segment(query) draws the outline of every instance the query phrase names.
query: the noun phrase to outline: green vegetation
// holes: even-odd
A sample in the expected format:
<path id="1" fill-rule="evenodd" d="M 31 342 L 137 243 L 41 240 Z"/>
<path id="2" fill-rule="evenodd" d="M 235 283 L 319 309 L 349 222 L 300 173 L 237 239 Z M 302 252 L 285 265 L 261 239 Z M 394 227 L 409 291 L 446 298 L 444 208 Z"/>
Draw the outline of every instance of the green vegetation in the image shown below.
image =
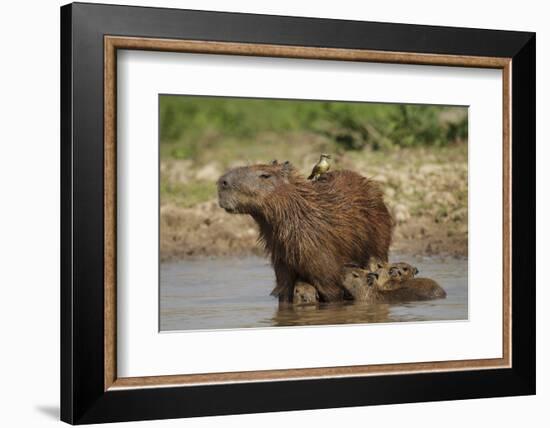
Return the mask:
<path id="1" fill-rule="evenodd" d="M 289 142 L 298 134 L 306 140 L 314 140 L 323 143 L 324 147 L 332 152 L 390 149 L 397 147 L 418 147 L 423 146 L 440 147 L 467 140 L 467 112 L 466 108 L 416 105 L 257 99 L 187 96 L 162 96 L 160 103 L 160 122 L 161 154 L 163 158 L 197 160 L 205 150 L 218 150 L 221 143 L 234 153 L 249 159 L 251 150 L 265 150 L 267 145 Z"/>

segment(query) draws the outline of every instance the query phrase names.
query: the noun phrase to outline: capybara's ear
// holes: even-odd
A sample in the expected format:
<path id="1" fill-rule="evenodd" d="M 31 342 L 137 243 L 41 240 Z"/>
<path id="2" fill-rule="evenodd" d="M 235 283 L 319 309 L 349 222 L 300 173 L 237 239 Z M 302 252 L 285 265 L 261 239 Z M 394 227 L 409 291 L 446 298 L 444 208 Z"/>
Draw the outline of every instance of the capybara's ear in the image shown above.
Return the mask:
<path id="1" fill-rule="evenodd" d="M 278 165 L 278 161 L 279 160 L 275 159 L 271 161 L 271 165 Z"/>
<path id="2" fill-rule="evenodd" d="M 284 162 L 282 168 L 282 172 L 285 174 L 287 174 L 291 172 L 293 168 L 292 164 L 291 164 L 288 160 Z"/>

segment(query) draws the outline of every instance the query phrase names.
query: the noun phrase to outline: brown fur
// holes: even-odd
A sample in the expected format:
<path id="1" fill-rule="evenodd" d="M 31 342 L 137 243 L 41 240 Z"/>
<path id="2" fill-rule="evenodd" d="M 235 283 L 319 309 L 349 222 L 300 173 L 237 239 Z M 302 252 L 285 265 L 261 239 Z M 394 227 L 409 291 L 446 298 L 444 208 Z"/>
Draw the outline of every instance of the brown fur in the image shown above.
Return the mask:
<path id="1" fill-rule="evenodd" d="M 295 284 L 293 294 L 293 303 L 296 305 L 315 304 L 319 302 L 319 297 L 316 289 L 311 285 L 307 283 L 299 281 Z"/>
<path id="2" fill-rule="evenodd" d="M 418 271 L 416 267 L 404 262 L 398 262 L 396 263 L 390 263 L 377 269 L 369 269 L 370 272 L 375 272 L 378 276 L 377 282 L 380 289 L 383 290 L 393 290 L 401 287 L 403 282 L 414 278 Z"/>
<path id="3" fill-rule="evenodd" d="M 434 280 L 427 278 L 412 278 L 401 283 L 401 287 L 385 293 L 385 300 L 389 303 L 396 302 L 417 301 L 438 299 L 446 297 L 446 293 L 442 287 Z"/>
<path id="4" fill-rule="evenodd" d="M 426 278 L 414 278 L 406 280 L 400 283 L 395 288 L 387 289 L 379 283 L 377 274 L 360 268 L 345 267 L 343 273 L 343 284 L 346 289 L 353 296 L 354 300 L 369 303 L 394 303 L 437 299 L 446 297 L 446 293 L 442 287 L 432 279 Z"/>
<path id="5" fill-rule="evenodd" d="M 375 258 L 371 258 L 367 266 L 365 267 L 370 271 L 375 271 L 379 269 L 382 269 L 388 266 L 388 263 L 379 259 Z"/>
<path id="6" fill-rule="evenodd" d="M 390 290 L 394 289 L 399 288 L 402 281 L 399 275 L 396 270 L 391 270 L 391 275 L 389 265 L 384 266 L 384 267 L 373 270 L 369 269 L 369 273 L 375 273 L 377 276 L 377 285 L 380 290 Z"/>
<path id="7" fill-rule="evenodd" d="M 227 212 L 251 215 L 259 225 L 261 242 L 270 255 L 275 272 L 277 285 L 271 294 L 278 296 L 280 301 L 292 302 L 294 284 L 299 280 L 312 284 L 318 291 L 322 301 L 335 301 L 344 299 L 344 290 L 342 286 L 341 267 L 347 263 L 368 264 L 371 257 L 387 261 L 393 226 L 393 222 L 384 201 L 382 192 L 375 182 L 351 171 L 337 171 L 324 174 L 316 182 L 309 181 L 299 174 L 288 163 L 280 164 L 275 162 L 270 165 L 256 165 L 232 169 L 218 180 L 219 203 Z"/>
<path id="8" fill-rule="evenodd" d="M 391 263 L 388 267 L 390 271 L 390 276 L 393 269 L 395 270 L 397 275 L 400 279 L 402 281 L 408 280 L 414 278 L 419 271 L 416 267 L 404 262 L 399 262 L 395 263 Z"/>

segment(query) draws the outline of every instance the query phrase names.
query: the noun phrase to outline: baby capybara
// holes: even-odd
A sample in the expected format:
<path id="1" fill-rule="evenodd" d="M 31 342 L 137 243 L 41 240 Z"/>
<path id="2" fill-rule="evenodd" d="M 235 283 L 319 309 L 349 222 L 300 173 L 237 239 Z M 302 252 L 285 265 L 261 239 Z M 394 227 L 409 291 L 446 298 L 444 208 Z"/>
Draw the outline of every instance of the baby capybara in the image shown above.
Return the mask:
<path id="1" fill-rule="evenodd" d="M 392 263 L 388 265 L 391 277 L 397 276 L 402 281 L 414 278 L 419 272 L 419 271 L 416 267 L 404 262 L 399 262 L 395 263 Z"/>
<path id="2" fill-rule="evenodd" d="M 298 305 L 315 304 L 319 302 L 319 298 L 317 290 L 311 285 L 300 281 L 295 284 L 293 294 L 293 304 Z"/>
<path id="3" fill-rule="evenodd" d="M 416 267 L 404 262 L 399 262 L 395 263 L 389 263 L 382 267 L 374 270 L 369 270 L 378 274 L 378 284 L 381 289 L 386 290 L 390 290 L 400 288 L 402 283 L 415 277 L 419 272 Z"/>
<path id="4" fill-rule="evenodd" d="M 371 259 L 370 263 L 365 267 L 356 265 L 354 266 L 349 264 L 344 267 L 356 267 L 366 269 L 367 271 L 375 273 L 379 276 L 378 283 L 381 289 L 387 290 L 399 287 L 399 284 L 404 281 L 414 278 L 419 272 L 416 267 L 404 262 L 397 262 L 391 263 L 385 262 L 375 259 Z"/>
<path id="5" fill-rule="evenodd" d="M 395 282 L 391 289 L 387 289 L 382 282 L 378 273 L 355 267 L 344 267 L 343 272 L 343 285 L 355 301 L 370 303 L 395 303 L 437 299 L 446 297 L 446 293 L 442 287 L 432 279 L 426 278 L 412 278 L 399 283 Z"/>
<path id="6" fill-rule="evenodd" d="M 341 268 L 346 263 L 368 264 L 371 257 L 387 261 L 393 226 L 392 218 L 383 200 L 383 193 L 375 182 L 351 171 L 344 170 L 323 174 L 318 181 L 308 181 L 287 162 L 273 163 L 234 168 L 218 179 L 219 205 L 229 213 L 250 214 L 259 226 L 261 242 L 270 255 L 276 278 L 276 286 L 271 294 L 278 296 L 280 301 L 292 302 L 294 284 L 300 280 L 312 285 L 318 290 L 321 301 L 335 301 L 343 299 L 345 293 L 342 285 Z"/>

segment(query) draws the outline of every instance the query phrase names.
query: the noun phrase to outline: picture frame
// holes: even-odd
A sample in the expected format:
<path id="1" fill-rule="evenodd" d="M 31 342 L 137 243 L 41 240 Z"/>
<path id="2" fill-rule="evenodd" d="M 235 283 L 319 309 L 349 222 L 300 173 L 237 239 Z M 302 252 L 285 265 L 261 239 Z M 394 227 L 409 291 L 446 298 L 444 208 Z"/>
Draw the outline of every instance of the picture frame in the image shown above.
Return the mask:
<path id="1" fill-rule="evenodd" d="M 74 3 L 61 7 L 61 420 L 75 424 L 356 406 L 535 394 L 535 33 L 517 32 L 198 11 Z M 117 50 L 133 50 L 401 64 L 436 65 L 499 69 L 503 72 L 503 160 L 488 159 L 503 164 L 503 219 L 503 250 L 503 358 L 358 366 L 326 367 L 129 378 L 117 377 L 116 210 Z"/>

